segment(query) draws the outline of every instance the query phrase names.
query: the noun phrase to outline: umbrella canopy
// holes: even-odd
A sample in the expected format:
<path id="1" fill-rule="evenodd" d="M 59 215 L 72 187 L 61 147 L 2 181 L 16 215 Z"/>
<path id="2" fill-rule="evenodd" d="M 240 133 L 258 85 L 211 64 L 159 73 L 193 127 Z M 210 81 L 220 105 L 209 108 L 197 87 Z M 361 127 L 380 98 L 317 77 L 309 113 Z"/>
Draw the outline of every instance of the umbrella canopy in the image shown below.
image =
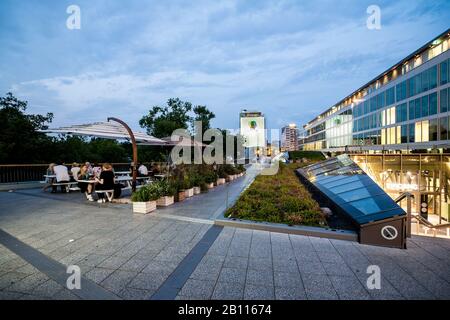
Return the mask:
<path id="1" fill-rule="evenodd" d="M 39 132 L 46 133 L 55 133 L 75 135 L 84 136 L 89 136 L 102 138 L 109 139 L 124 139 L 129 140 L 130 136 L 126 128 L 122 125 L 118 123 L 114 122 L 97 122 L 91 124 L 75 125 L 64 127 L 45 129 L 47 130 L 39 130 Z M 149 135 L 145 133 L 137 131 L 133 131 L 136 142 L 148 145 L 166 145 L 166 141 Z"/>
<path id="2" fill-rule="evenodd" d="M 193 139 L 182 136 L 176 135 L 172 135 L 174 136 L 170 136 L 166 137 L 160 139 L 165 142 L 165 145 L 171 147 L 175 146 L 190 147 L 205 147 L 209 146 Z M 144 142 L 138 142 L 139 145 L 150 145 L 150 143 Z"/>

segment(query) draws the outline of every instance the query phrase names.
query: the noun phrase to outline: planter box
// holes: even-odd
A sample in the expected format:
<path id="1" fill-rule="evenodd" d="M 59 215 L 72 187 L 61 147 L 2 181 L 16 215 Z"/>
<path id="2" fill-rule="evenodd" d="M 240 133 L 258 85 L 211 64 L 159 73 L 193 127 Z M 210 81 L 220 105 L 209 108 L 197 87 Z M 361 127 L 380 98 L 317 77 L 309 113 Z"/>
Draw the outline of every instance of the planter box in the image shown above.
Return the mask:
<path id="1" fill-rule="evenodd" d="M 194 195 L 194 188 L 189 188 L 191 189 L 186 189 L 185 192 L 185 196 L 186 198 L 191 197 Z"/>
<path id="2" fill-rule="evenodd" d="M 180 202 L 184 201 L 185 199 L 185 192 L 184 190 L 179 192 L 178 192 L 176 196 L 175 201 Z"/>
<path id="3" fill-rule="evenodd" d="M 201 193 L 201 188 L 199 187 L 195 187 L 193 188 L 194 194 L 195 195 L 197 195 Z"/>
<path id="4" fill-rule="evenodd" d="M 226 183 L 226 179 L 224 178 L 218 178 L 217 181 L 217 185 L 222 185 Z"/>
<path id="5" fill-rule="evenodd" d="M 213 189 L 214 187 L 214 183 L 211 183 L 207 184 L 208 189 Z"/>
<path id="6" fill-rule="evenodd" d="M 150 201 L 146 202 L 133 202 L 133 212 L 136 213 L 146 214 L 155 210 L 156 208 L 156 201 Z"/>
<path id="7" fill-rule="evenodd" d="M 157 206 L 161 206 L 164 207 L 172 205 L 174 202 L 174 196 L 163 196 L 157 200 Z"/>
<path id="8" fill-rule="evenodd" d="M 233 181 L 235 178 L 235 176 L 233 175 L 229 175 L 229 181 Z"/>

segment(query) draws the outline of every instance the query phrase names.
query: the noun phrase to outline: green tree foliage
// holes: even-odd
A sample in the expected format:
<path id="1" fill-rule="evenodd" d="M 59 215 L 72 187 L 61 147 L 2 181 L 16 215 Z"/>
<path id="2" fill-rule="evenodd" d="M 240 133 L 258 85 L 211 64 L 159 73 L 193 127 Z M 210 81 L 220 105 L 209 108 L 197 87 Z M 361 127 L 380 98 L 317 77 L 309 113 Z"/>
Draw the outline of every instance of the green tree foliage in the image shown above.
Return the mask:
<path id="1" fill-rule="evenodd" d="M 167 106 L 154 106 L 146 116 L 142 117 L 139 123 L 142 128 L 146 128 L 148 134 L 160 138 L 171 136 L 174 130 L 179 129 L 192 129 L 194 132 L 194 121 L 200 121 L 202 124 L 202 134 L 211 127 L 210 121 L 215 118 L 215 114 L 212 112 L 205 106 L 200 105 L 193 107 L 190 102 L 181 101 L 179 98 L 172 98 L 167 101 Z"/>
<path id="2" fill-rule="evenodd" d="M 211 128 L 210 122 L 214 117 L 215 119 L 215 114 L 209 110 L 208 110 L 206 106 L 199 106 L 201 105 L 194 107 L 193 110 L 194 114 L 193 121 L 200 121 L 202 125 L 202 135 L 203 135 L 205 131 Z M 194 128 L 194 123 L 193 126 Z"/>
<path id="3" fill-rule="evenodd" d="M 170 136 L 175 129 L 187 129 L 191 120 L 189 113 L 192 109 L 192 103 L 182 101 L 178 98 L 172 98 L 167 101 L 167 105 L 162 107 L 160 106 L 154 106 L 146 116 L 142 117 L 139 123 L 142 128 L 146 128 L 148 134 L 160 138 Z"/>
<path id="4" fill-rule="evenodd" d="M 48 138 L 43 134 L 36 133 L 36 130 L 47 128 L 47 124 L 51 122 L 53 117 L 52 112 L 45 115 L 25 114 L 27 107 L 27 101 L 21 101 L 8 92 L 5 97 L 0 97 L 0 162 L 3 163 L 9 162 L 14 163 L 24 163 L 29 161 L 30 157 L 39 161 L 45 158 L 43 151 L 47 148 L 50 142 Z"/>

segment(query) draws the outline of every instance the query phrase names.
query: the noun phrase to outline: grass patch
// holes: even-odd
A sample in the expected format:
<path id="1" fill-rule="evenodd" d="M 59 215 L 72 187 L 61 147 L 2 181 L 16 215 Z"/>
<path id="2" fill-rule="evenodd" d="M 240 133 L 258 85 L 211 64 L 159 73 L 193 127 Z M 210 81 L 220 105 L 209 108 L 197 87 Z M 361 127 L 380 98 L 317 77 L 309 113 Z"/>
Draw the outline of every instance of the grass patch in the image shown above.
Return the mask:
<path id="1" fill-rule="evenodd" d="M 300 182 L 294 172 L 294 169 L 302 165 L 297 164 L 287 165 L 280 163 L 280 169 L 276 175 L 265 176 L 263 175 L 257 176 L 251 186 L 244 191 L 235 204 L 226 211 L 225 216 L 247 220 L 272 222 L 293 225 L 322 226 L 326 225 L 326 221 L 317 202 L 313 200 L 310 194 Z"/>

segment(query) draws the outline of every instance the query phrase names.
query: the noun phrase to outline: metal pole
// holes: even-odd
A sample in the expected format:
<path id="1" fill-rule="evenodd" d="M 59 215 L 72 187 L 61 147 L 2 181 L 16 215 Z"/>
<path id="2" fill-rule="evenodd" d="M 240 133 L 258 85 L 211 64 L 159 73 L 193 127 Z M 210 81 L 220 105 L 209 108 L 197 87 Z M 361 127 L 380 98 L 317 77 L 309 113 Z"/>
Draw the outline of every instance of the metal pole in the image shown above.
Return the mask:
<path id="1" fill-rule="evenodd" d="M 412 221 L 411 210 L 411 199 L 412 195 L 409 193 L 408 192 L 407 199 L 407 237 L 411 237 L 411 225 Z"/>
<path id="2" fill-rule="evenodd" d="M 130 127 L 123 121 L 117 118 L 112 117 L 108 117 L 106 121 L 113 121 L 117 122 L 123 126 L 127 131 L 130 137 L 132 144 L 133 156 L 132 177 L 132 192 L 135 192 L 136 190 L 137 170 L 136 170 L 138 158 L 137 151 L 137 146 L 135 137 Z"/>

